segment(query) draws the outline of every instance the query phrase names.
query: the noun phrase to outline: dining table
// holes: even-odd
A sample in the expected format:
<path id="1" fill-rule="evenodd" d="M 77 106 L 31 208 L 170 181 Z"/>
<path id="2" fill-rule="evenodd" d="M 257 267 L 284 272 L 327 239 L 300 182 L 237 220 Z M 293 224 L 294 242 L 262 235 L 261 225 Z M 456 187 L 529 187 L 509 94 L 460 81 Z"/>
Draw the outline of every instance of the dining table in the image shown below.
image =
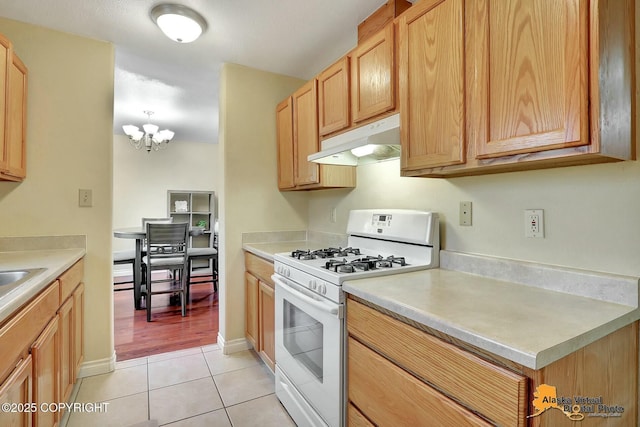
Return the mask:
<path id="1" fill-rule="evenodd" d="M 114 229 L 113 232 L 114 237 L 126 239 L 135 239 L 135 254 L 133 266 L 134 300 L 135 309 L 138 310 L 143 308 L 141 303 L 142 299 L 142 262 L 143 242 L 146 237 L 146 228 L 142 226 L 137 226 L 133 227 L 127 227 Z M 189 232 L 190 236 L 197 236 L 204 233 L 204 227 L 190 227 Z"/>

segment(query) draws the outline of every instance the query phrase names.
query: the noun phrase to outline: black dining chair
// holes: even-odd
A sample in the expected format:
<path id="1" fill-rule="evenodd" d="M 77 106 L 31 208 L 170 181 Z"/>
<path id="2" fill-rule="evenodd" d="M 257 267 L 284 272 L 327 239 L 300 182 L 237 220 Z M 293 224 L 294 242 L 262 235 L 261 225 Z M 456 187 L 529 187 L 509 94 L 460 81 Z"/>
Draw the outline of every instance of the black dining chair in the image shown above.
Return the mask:
<path id="1" fill-rule="evenodd" d="M 135 250 L 122 250 L 118 251 L 113 251 L 113 265 L 124 265 L 131 264 L 131 275 L 133 278 L 133 267 L 135 260 Z M 114 276 L 113 287 L 113 291 L 120 291 L 133 290 L 134 283 L 133 280 L 134 279 L 121 281 L 116 281 Z"/>
<path id="2" fill-rule="evenodd" d="M 147 321 L 151 322 L 152 295 L 173 293 L 178 293 L 180 296 L 182 317 L 186 316 L 186 308 L 187 270 L 188 264 L 187 255 L 188 223 L 161 224 L 155 223 L 146 223 L 147 253 L 143 260 L 143 275 L 142 294 L 145 298 L 147 314 Z M 159 270 L 173 272 L 177 274 L 160 277 L 154 277 L 153 272 Z"/>
<path id="3" fill-rule="evenodd" d="M 189 300 L 190 294 L 190 287 L 192 284 L 207 283 L 212 282 L 214 294 L 218 289 L 218 252 L 216 248 L 208 247 L 203 248 L 188 248 L 187 253 L 188 262 L 187 275 L 187 300 Z M 191 272 L 193 268 L 193 261 L 197 260 L 209 260 L 212 264 L 212 272 L 211 279 L 199 277 L 199 281 L 193 280 L 196 278 L 191 276 Z"/>

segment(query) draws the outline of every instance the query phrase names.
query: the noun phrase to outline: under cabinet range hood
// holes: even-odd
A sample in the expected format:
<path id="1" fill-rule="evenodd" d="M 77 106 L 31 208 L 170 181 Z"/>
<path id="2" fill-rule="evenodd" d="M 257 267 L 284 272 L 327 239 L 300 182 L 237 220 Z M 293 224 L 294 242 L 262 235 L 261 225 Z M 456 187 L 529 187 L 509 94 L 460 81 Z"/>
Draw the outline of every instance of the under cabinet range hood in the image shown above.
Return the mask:
<path id="1" fill-rule="evenodd" d="M 327 139 L 321 141 L 321 151 L 308 156 L 308 160 L 317 163 L 339 165 L 349 165 L 353 166 L 397 158 L 400 156 L 400 119 L 399 114 L 395 114 Z"/>

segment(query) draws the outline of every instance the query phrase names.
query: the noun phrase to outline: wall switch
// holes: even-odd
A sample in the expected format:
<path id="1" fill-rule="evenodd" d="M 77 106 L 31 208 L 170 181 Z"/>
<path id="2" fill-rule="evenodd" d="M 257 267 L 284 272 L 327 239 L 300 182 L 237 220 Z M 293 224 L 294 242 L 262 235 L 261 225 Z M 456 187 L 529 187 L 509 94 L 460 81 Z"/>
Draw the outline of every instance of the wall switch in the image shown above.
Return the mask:
<path id="1" fill-rule="evenodd" d="M 524 214 L 525 224 L 525 237 L 530 238 L 544 238 L 544 211 L 541 209 L 533 209 L 529 210 L 525 210 L 525 216 Z"/>
<path id="2" fill-rule="evenodd" d="M 464 201 L 460 202 L 459 217 L 459 222 L 461 226 L 472 226 L 472 202 L 468 201 Z"/>
<path id="3" fill-rule="evenodd" d="M 90 189 L 79 189 L 79 207 L 92 207 L 92 190 Z"/>
<path id="4" fill-rule="evenodd" d="M 333 207 L 330 212 L 330 222 L 332 223 L 336 223 L 337 221 L 337 209 L 334 207 Z"/>

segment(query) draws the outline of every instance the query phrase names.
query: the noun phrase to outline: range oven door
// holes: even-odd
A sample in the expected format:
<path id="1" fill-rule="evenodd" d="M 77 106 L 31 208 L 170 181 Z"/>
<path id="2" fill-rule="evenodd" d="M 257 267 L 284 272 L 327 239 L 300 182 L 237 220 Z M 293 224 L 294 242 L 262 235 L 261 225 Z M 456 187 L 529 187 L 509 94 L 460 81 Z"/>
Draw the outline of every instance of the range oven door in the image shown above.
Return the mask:
<path id="1" fill-rule="evenodd" d="M 276 274 L 273 277 L 275 284 L 275 327 L 276 393 L 298 425 L 326 425 L 338 427 L 342 425 L 343 415 L 344 335 L 343 305 L 334 302 L 314 294 L 291 280 Z M 279 381 L 278 376 L 284 373 L 284 379 Z M 296 413 L 303 418 L 300 420 L 296 419 Z M 324 423 L 319 422 L 317 415 L 321 417 Z"/>

